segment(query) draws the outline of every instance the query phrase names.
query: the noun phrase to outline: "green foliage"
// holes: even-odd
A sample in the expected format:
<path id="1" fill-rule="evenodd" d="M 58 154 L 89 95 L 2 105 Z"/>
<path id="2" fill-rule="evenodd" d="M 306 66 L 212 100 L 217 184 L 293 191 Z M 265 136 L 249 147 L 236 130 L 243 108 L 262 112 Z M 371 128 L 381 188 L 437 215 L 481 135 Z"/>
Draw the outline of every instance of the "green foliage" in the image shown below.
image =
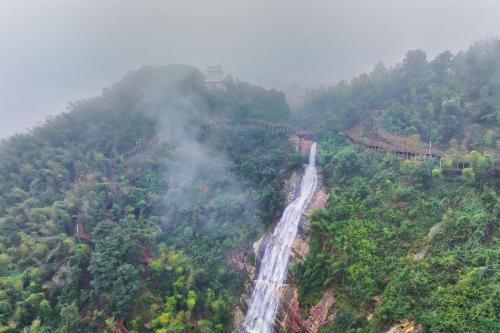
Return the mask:
<path id="1" fill-rule="evenodd" d="M 448 178 L 438 169 L 425 164 L 415 165 L 408 162 L 398 163 L 389 156 L 378 159 L 369 159 L 364 152 L 353 150 L 338 141 L 329 139 L 322 142 L 320 160 L 323 170 L 334 170 L 324 174 L 325 181 L 330 187 L 330 199 L 325 210 L 316 212 L 311 218 L 311 247 L 305 261 L 293 267 L 294 277 L 298 283 L 301 304 L 315 305 L 326 288 L 333 288 L 338 295 L 337 319 L 322 329 L 326 332 L 385 332 L 387 327 L 404 319 L 414 319 L 428 332 L 496 332 L 500 328 L 497 316 L 499 275 L 499 209 L 498 185 L 495 180 L 488 157 L 472 151 L 472 167 L 465 170 L 462 177 Z M 424 245 L 431 226 L 436 232 L 422 260 L 414 255 Z M 366 321 L 366 312 L 374 316 Z"/>
<path id="2" fill-rule="evenodd" d="M 500 122 L 500 79 L 500 40 L 488 40 L 475 43 L 466 51 L 453 55 L 447 51 L 436 56 L 432 61 L 428 61 L 424 52 L 420 50 L 409 51 L 401 63 L 388 70 L 382 63 L 377 64 L 371 73 L 360 75 L 349 82 L 343 81 L 335 86 L 308 92 L 295 120 L 302 126 L 315 126 L 323 124 L 342 130 L 350 129 L 359 124 L 365 128 L 365 133 L 371 136 L 380 128 L 405 136 L 418 134 L 422 141 L 430 140 L 443 144 L 450 144 L 453 139 L 464 142 L 470 150 L 496 150 L 499 139 L 498 129 Z"/>
<path id="3" fill-rule="evenodd" d="M 293 150 L 286 134 L 270 136 L 263 130 L 224 130 L 200 134 L 200 126 L 208 119 L 235 119 L 255 118 L 283 122 L 290 117 L 283 93 L 227 79 L 225 90 L 205 90 L 202 74 L 189 66 L 147 66 L 131 73 L 96 98 L 70 103 L 68 111 L 25 134 L 0 142 L 0 332 L 110 332 L 124 328 L 137 332 L 227 332 L 231 329 L 232 311 L 244 287 L 242 275 L 226 264 L 229 251 L 254 242 L 279 215 L 285 200 L 284 183 L 306 160 Z M 311 249 L 305 261 L 292 268 L 302 304 L 314 305 L 326 287 L 338 291 L 337 320 L 322 329 L 328 332 L 377 332 L 404 318 L 416 319 L 429 332 L 498 332 L 498 247 L 499 214 L 498 181 L 494 176 L 499 120 L 499 41 L 482 42 L 453 57 L 448 51 L 429 61 L 421 50 L 409 51 L 403 63 L 388 71 L 381 63 L 370 73 L 327 89 L 309 92 L 296 120 L 305 126 L 321 124 L 323 131 L 319 160 L 330 196 L 327 208 L 311 216 Z M 451 178 L 435 165 L 400 162 L 389 155 L 381 158 L 360 152 L 338 138 L 329 136 L 330 128 L 350 129 L 359 123 L 371 136 L 380 127 L 408 138 L 416 135 L 451 146 L 451 159 L 444 160 L 443 168 L 461 158 L 459 141 L 466 138 L 471 164 L 460 177 Z M 173 139 L 155 145 L 148 154 L 126 162 L 123 155 L 143 143 L 172 134 Z M 440 226 L 421 261 L 414 257 L 432 226 Z M 379 306 L 373 306 L 375 297 L 382 300 Z"/>
<path id="4" fill-rule="evenodd" d="M 319 333 L 368 333 L 369 331 L 367 327 L 367 320 L 364 315 L 364 314 L 351 307 L 346 301 L 341 299 L 337 299 L 333 307 L 336 313 L 335 322 L 328 324 L 320 329 Z"/>
<path id="5" fill-rule="evenodd" d="M 64 333 L 76 332 L 80 331 L 81 324 L 82 320 L 81 319 L 81 315 L 77 306 L 74 302 L 70 304 L 62 307 L 60 311 L 60 316 L 61 320 L 60 325 L 60 331 Z"/>
<path id="6" fill-rule="evenodd" d="M 269 137 L 268 133 L 256 130 L 215 133 L 209 137 L 200 136 L 200 126 L 211 117 L 238 119 L 256 117 L 273 121 L 287 119 L 289 111 L 283 93 L 228 80 L 226 90 L 210 91 L 205 89 L 202 74 L 193 68 L 185 66 L 147 66 L 128 75 L 96 98 L 70 103 L 68 111 L 25 134 L 12 137 L 0 143 L 0 332 L 114 332 L 122 325 L 137 332 L 150 332 L 149 326 L 159 332 L 190 332 L 197 326 L 204 332 L 226 332 L 230 329 L 232 309 L 244 287 L 240 273 L 227 265 L 227 251 L 254 241 L 266 225 L 271 224 L 284 202 L 283 183 L 303 161 L 293 150 L 286 136 Z M 177 131 L 183 140 L 158 143 L 147 157 L 126 163 L 122 154 L 155 137 L 161 138 L 165 131 Z M 198 154 L 207 154 L 206 161 L 221 160 L 215 173 L 203 163 L 198 163 L 187 177 L 175 179 L 176 175 L 192 166 L 182 158 L 189 148 L 182 143 L 189 139 Z"/>

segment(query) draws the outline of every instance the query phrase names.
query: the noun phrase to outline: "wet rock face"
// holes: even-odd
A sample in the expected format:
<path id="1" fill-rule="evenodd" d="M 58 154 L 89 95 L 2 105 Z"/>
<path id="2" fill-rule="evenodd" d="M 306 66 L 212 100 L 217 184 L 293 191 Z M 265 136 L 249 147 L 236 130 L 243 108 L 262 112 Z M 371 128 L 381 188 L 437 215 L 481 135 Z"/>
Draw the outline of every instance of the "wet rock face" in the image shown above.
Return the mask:
<path id="1" fill-rule="evenodd" d="M 308 152 L 312 143 L 312 142 L 309 137 L 298 136 L 296 139 L 296 149 L 301 153 L 305 155 L 307 155 Z"/>
<path id="2" fill-rule="evenodd" d="M 255 262 L 254 258 L 256 258 L 252 252 L 252 248 L 247 246 L 231 251 L 228 256 L 228 260 L 231 265 L 232 266 L 241 271 L 245 271 L 252 278 L 256 271 Z"/>
<path id="3" fill-rule="evenodd" d="M 297 289 L 291 286 L 287 286 L 287 289 L 283 291 L 275 323 L 275 332 L 282 333 L 295 332 L 314 333 L 318 332 L 319 328 L 335 319 L 336 315 L 335 313 L 328 315 L 328 311 L 334 302 L 334 295 L 329 291 L 325 293 L 317 305 L 316 305 L 310 309 L 308 317 L 304 319 L 304 315 L 299 303 Z"/>
<path id="4" fill-rule="evenodd" d="M 234 327 L 233 328 L 233 332 L 238 332 L 238 329 L 243 322 L 244 318 L 244 313 L 240 307 L 238 307 L 240 306 L 236 307 L 233 313 L 233 318 L 234 324 L 233 322 Z"/>
<path id="5" fill-rule="evenodd" d="M 310 209 L 324 209 L 328 200 L 330 195 L 326 193 L 323 189 L 320 189 L 316 194 L 313 202 Z"/>
<path id="6" fill-rule="evenodd" d="M 303 260 L 305 256 L 309 250 L 309 245 L 306 241 L 306 240 L 301 237 L 296 237 L 298 238 L 295 238 L 292 244 L 292 258 L 291 263 L 292 265 L 297 261 Z"/>
<path id="7" fill-rule="evenodd" d="M 298 308 L 297 294 L 296 289 L 288 285 L 283 288 L 280 299 L 278 309 L 275 320 L 275 332 L 284 333 L 288 333 L 289 321 L 289 316 L 290 318 L 289 312 L 296 302 Z"/>

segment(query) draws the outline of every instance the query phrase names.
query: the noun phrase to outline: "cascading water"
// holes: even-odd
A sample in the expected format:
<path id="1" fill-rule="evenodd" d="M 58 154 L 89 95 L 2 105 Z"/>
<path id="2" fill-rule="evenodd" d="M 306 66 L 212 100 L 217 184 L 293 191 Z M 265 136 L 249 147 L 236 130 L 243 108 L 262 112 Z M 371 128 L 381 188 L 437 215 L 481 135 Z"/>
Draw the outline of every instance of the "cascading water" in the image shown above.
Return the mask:
<path id="1" fill-rule="evenodd" d="M 287 276 L 287 271 L 291 249 L 292 242 L 296 236 L 300 220 L 305 210 L 311 201 L 315 192 L 317 183 L 317 172 L 315 164 L 316 152 L 316 143 L 313 143 L 310 148 L 309 159 L 300 187 L 300 193 L 298 197 L 286 207 L 282 216 L 271 237 L 266 246 L 259 273 L 253 291 L 249 308 L 242 326 L 242 331 L 249 333 L 271 333 L 273 329 L 275 317 L 279 301 L 281 288 Z"/>

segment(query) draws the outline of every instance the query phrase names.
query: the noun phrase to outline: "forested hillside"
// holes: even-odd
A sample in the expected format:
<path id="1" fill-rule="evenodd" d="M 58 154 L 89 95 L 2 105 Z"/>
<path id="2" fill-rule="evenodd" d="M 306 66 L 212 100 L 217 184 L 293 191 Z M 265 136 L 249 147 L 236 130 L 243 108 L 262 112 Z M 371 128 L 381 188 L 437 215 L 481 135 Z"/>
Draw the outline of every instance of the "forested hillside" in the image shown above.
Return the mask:
<path id="1" fill-rule="evenodd" d="M 386 332 L 387 326 L 405 320 L 414 320 L 425 328 L 425 332 L 497 332 L 500 327 L 498 317 L 499 281 L 499 236 L 500 206 L 498 174 L 493 173 L 492 165 L 475 164 L 472 172 L 457 176 L 445 176 L 431 164 L 414 164 L 408 161 L 400 161 L 391 156 L 381 157 L 363 150 L 359 151 L 337 136 L 328 136 L 323 140 L 320 161 L 328 188 L 331 195 L 326 209 L 317 212 L 310 220 L 310 235 L 311 250 L 305 261 L 294 268 L 294 276 L 298 283 L 302 304 L 314 305 L 325 290 L 333 289 L 337 297 L 332 311 L 337 311 L 337 319 L 321 332 Z M 427 237 L 431 228 L 436 232 L 432 240 Z"/>
<path id="2" fill-rule="evenodd" d="M 318 211 L 311 217 L 308 235 L 311 248 L 306 260 L 293 268 L 293 277 L 299 288 L 300 301 L 307 309 L 316 304 L 325 290 L 333 290 L 337 298 L 330 313 L 336 313 L 336 319 L 320 331 L 341 333 L 385 332 L 394 324 L 402 323 L 415 332 L 419 326 L 424 332 L 492 333 L 500 331 L 498 314 L 500 294 L 500 240 L 499 236 L 500 218 L 499 126 L 500 118 L 500 40 L 475 43 L 469 50 L 455 55 L 445 51 L 430 62 L 421 50 L 409 51 L 403 62 L 389 70 L 379 63 L 374 71 L 328 89 L 311 92 L 297 117 L 311 126 L 323 126 L 319 161 L 330 197 L 326 209 Z M 363 140 L 375 140 L 379 137 L 437 142 L 444 148 L 449 159 L 466 159 L 472 164 L 462 172 L 444 173 L 442 168 L 449 166 L 429 157 L 425 162 L 397 159 L 391 155 L 376 154 L 362 147 L 354 147 L 344 136 L 332 133 L 331 127 L 356 134 Z"/>
<path id="3" fill-rule="evenodd" d="M 499 263 L 500 185 L 500 40 L 478 42 L 456 56 L 446 51 L 429 61 L 422 50 L 409 51 L 403 61 L 390 69 L 379 63 L 372 72 L 327 88 L 307 92 L 302 105 L 291 115 L 283 93 L 225 78 L 225 89 L 205 89 L 203 73 L 184 65 L 148 66 L 128 73 L 121 81 L 104 90 L 101 96 L 70 103 L 66 113 L 51 118 L 43 125 L 0 142 L 0 333 L 29 332 L 199 332 L 203 333 L 230 332 L 233 328 L 233 312 L 245 291 L 246 273 L 231 267 L 231 253 L 250 248 L 281 215 L 286 200 L 285 183 L 306 161 L 303 153 L 313 137 L 318 143 L 318 164 L 327 207 L 308 213 L 305 234 L 310 250 L 303 260 L 293 266 L 287 286 L 297 286 L 301 310 L 297 323 L 305 320 L 325 292 L 336 296 L 327 318 L 334 318 L 319 332 L 366 333 L 386 332 L 390 326 L 403 322 L 431 333 L 499 333 L 500 283 Z M 288 133 L 273 133 L 257 128 L 203 126 L 220 120 L 237 122 L 250 119 L 292 124 L 309 132 L 298 132 L 296 148 Z M 366 142 L 382 142 L 426 151 L 424 161 L 372 151 L 352 144 L 349 135 Z M 468 161 L 461 170 L 450 166 L 458 160 Z M 258 264 L 258 254 L 243 258 Z"/>
<path id="4" fill-rule="evenodd" d="M 297 115 L 298 122 L 303 126 L 318 126 L 325 123 L 344 131 L 357 125 L 362 128 L 362 134 L 372 137 L 375 133 L 385 131 L 402 136 L 416 136 L 415 139 L 426 143 L 430 140 L 447 148 L 466 151 L 475 150 L 499 151 L 500 101 L 500 40 L 491 40 L 474 43 L 468 50 L 454 55 L 448 51 L 441 53 L 430 61 L 422 50 L 409 51 L 403 61 L 388 69 L 381 63 L 377 64 L 372 72 L 360 75 L 349 82 L 343 81 L 333 87 L 309 91 L 302 106 Z"/>
<path id="5" fill-rule="evenodd" d="M 293 169 L 302 164 L 302 157 L 294 153 L 285 136 L 268 137 L 267 133 L 259 130 L 200 133 L 200 124 L 218 118 L 287 119 L 288 109 L 283 94 L 229 80 L 226 90 L 209 91 L 204 88 L 202 73 L 188 66 L 149 67 L 132 72 L 98 97 L 73 103 L 67 112 L 24 134 L 12 137 L 0 143 L 0 332 L 189 332 L 196 329 L 201 332 L 225 332 L 231 328 L 232 311 L 241 293 L 243 278 L 227 264 L 227 253 L 232 249 L 255 240 L 280 211 L 284 202 L 283 183 Z M 123 157 L 124 153 L 154 138 L 157 143 L 152 151 L 127 162 Z"/>

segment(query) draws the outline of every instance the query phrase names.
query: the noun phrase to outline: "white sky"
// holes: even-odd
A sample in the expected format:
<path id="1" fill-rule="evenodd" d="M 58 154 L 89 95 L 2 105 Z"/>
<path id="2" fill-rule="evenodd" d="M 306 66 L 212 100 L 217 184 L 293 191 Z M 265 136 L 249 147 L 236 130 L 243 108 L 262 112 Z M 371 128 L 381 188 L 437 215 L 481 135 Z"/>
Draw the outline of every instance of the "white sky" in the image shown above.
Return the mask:
<path id="1" fill-rule="evenodd" d="M 205 0 L 0 0 L 0 138 L 4 137 L 41 123 L 46 115 L 63 111 L 68 101 L 99 94 L 101 89 L 120 79 L 127 71 L 148 64 L 184 63 L 202 67 L 207 64 L 221 64 L 227 72 L 239 79 L 269 86 L 295 82 L 305 85 L 313 85 L 333 83 L 371 69 L 379 59 L 390 65 L 402 59 L 408 49 L 422 48 L 431 57 L 444 50 L 456 51 L 467 47 L 475 40 L 500 36 L 500 0 Z"/>

